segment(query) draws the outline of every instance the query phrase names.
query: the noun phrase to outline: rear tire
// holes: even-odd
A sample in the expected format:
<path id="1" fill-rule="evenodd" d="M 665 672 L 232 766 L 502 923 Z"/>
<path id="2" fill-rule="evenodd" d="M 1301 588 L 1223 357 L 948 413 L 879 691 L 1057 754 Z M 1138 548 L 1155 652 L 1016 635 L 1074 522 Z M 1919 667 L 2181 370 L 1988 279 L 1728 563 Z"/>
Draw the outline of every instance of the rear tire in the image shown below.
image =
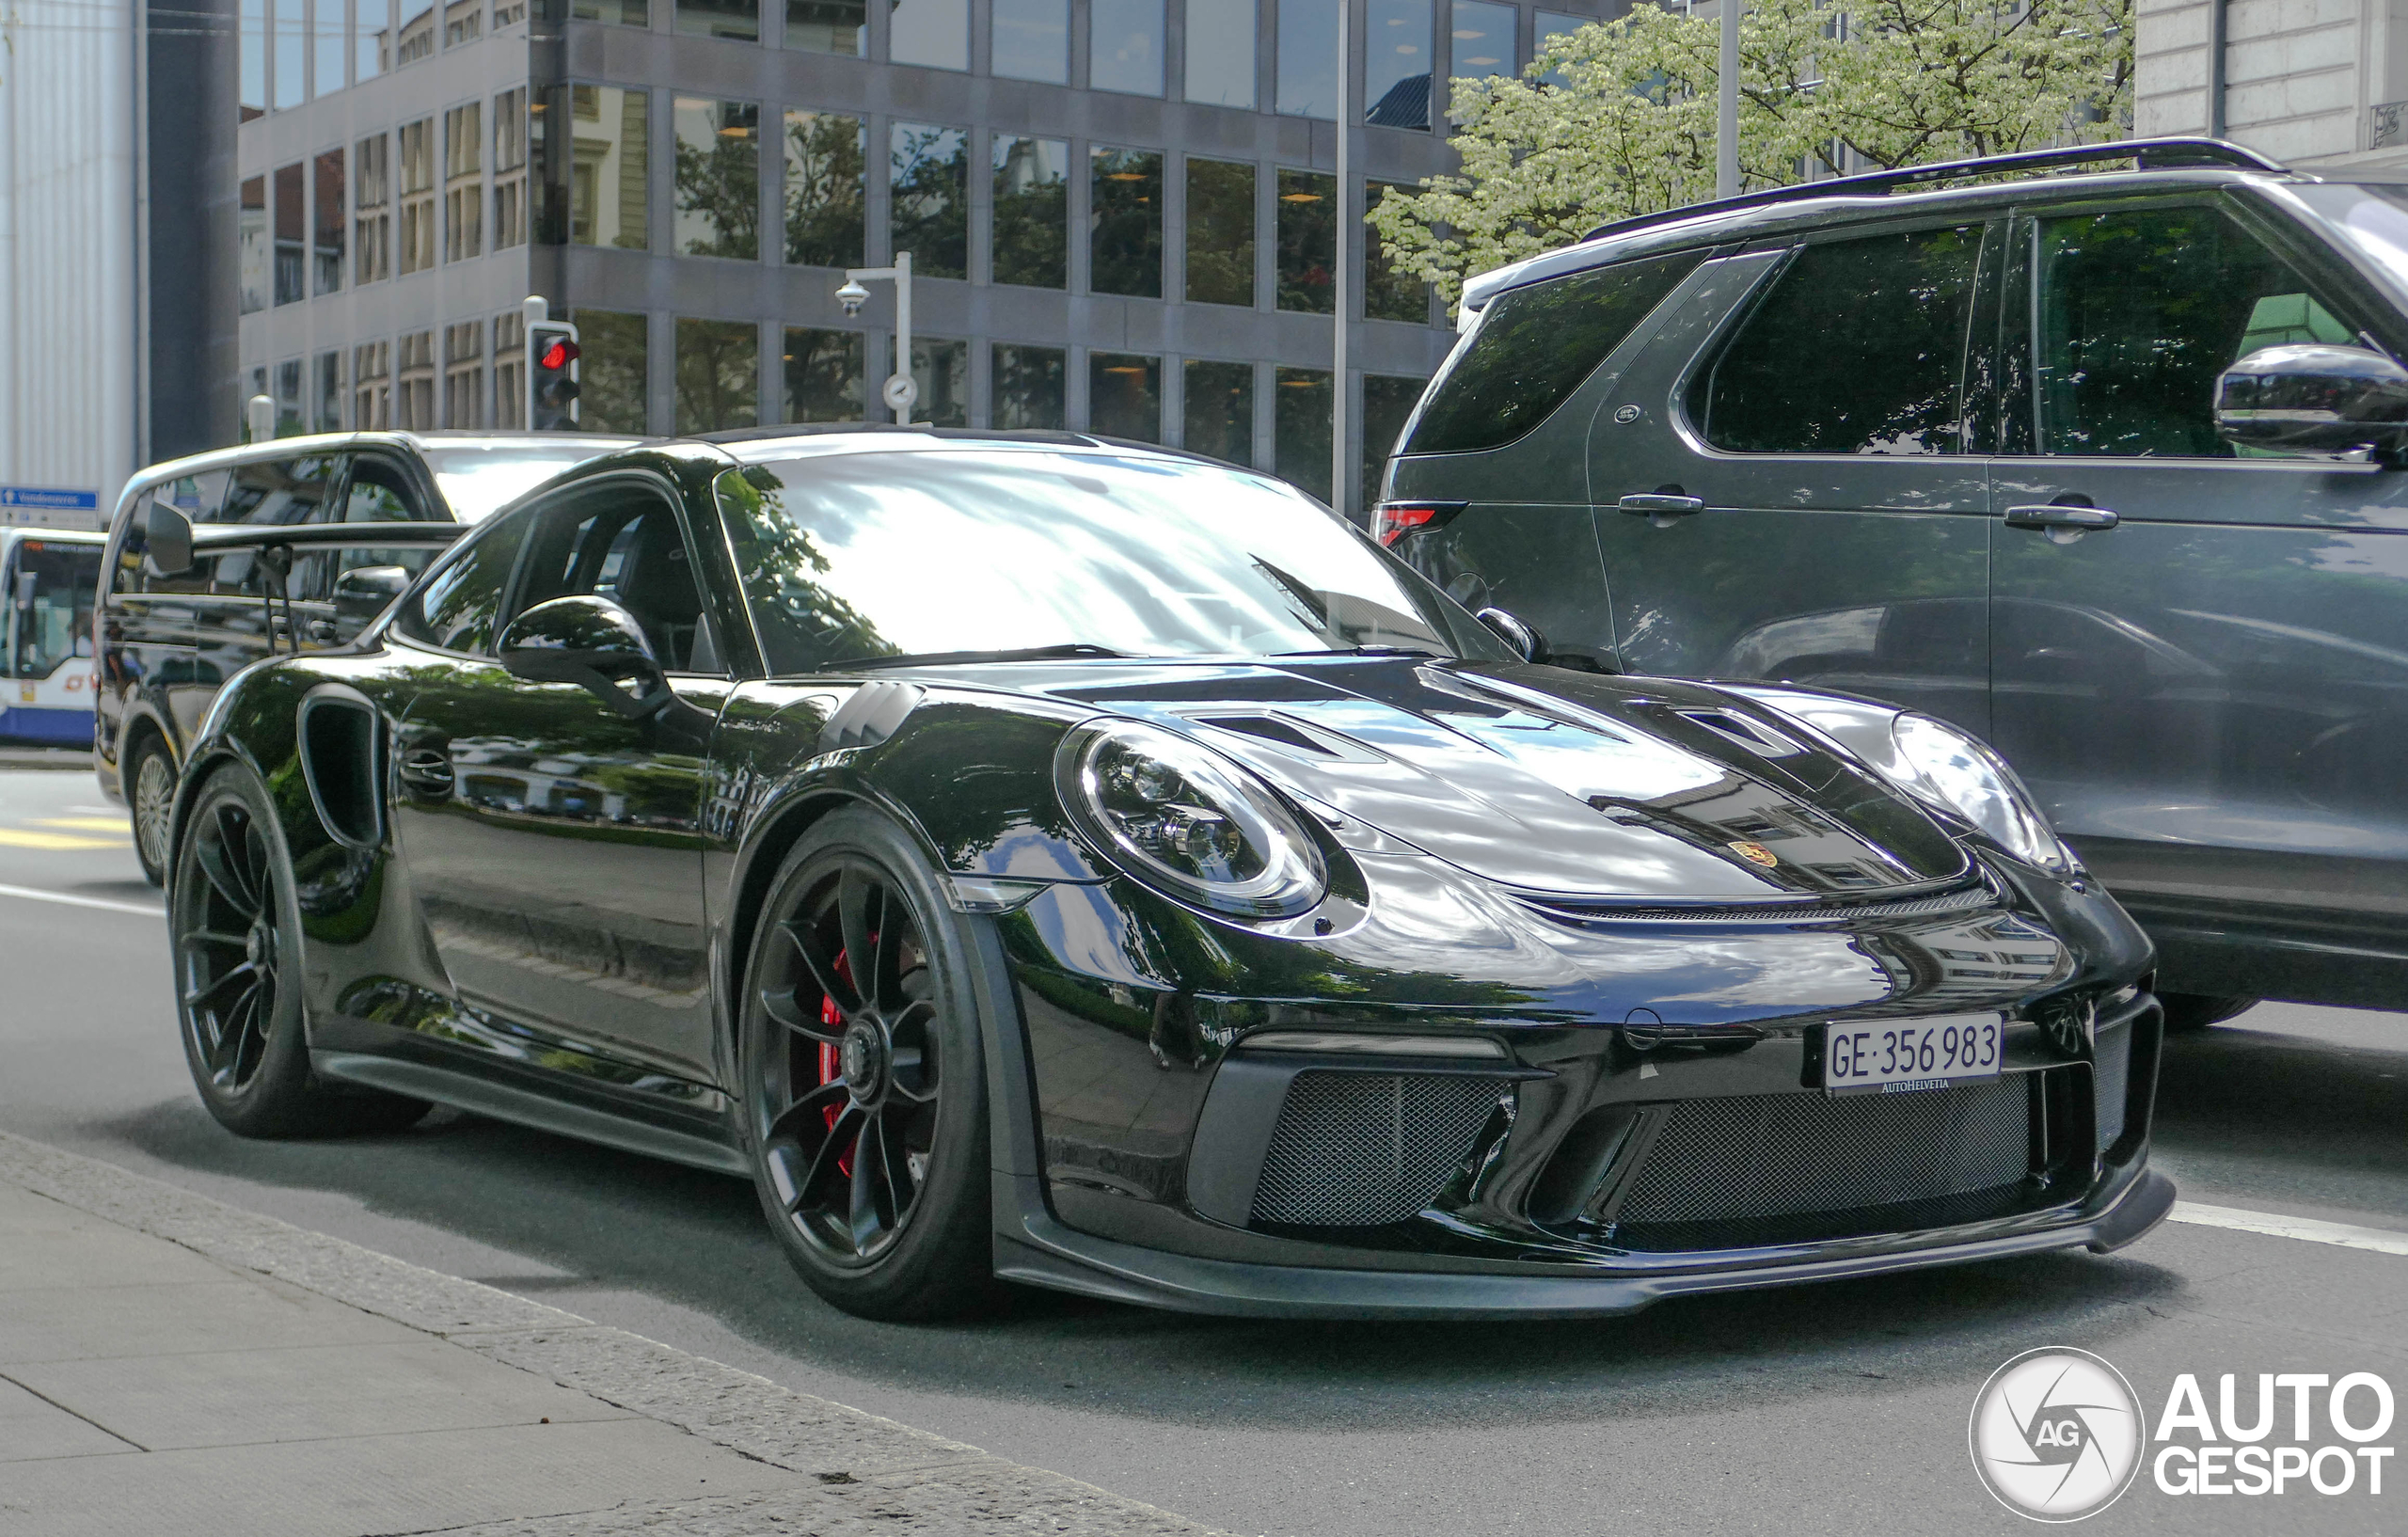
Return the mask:
<path id="1" fill-rule="evenodd" d="M 2231 1019 L 2255 1006 L 2262 1000 L 2249 996 L 2175 993 L 2159 993 L 2159 1000 L 2163 1010 L 2164 1027 L 2167 1032 L 2185 1032 L 2200 1030 Z"/>
<path id="2" fill-rule="evenodd" d="M 787 1259 L 819 1296 L 851 1314 L 880 1320 L 926 1320 L 974 1312 L 992 1298 L 988 1099 L 982 1027 L 971 977 L 969 940 L 923 857 L 894 821 L 865 809 L 845 809 L 816 825 L 785 858 L 766 899 L 749 957 L 740 1010 L 743 1113 L 758 1197 Z"/>
<path id="3" fill-rule="evenodd" d="M 304 1026 L 302 932 L 289 861 L 269 795 L 246 767 L 230 763 L 213 771 L 196 798 L 172 858 L 168 908 L 180 1030 L 196 1087 L 213 1117 L 240 1136 L 274 1138 L 399 1130 L 415 1123 L 432 1108 L 424 1101 L 319 1083 L 311 1072 Z"/>
<path id="4" fill-rule="evenodd" d="M 171 855 L 169 841 L 177 771 L 163 741 L 146 728 L 126 763 L 123 780 L 137 858 L 147 881 L 155 886 L 164 886 Z"/>

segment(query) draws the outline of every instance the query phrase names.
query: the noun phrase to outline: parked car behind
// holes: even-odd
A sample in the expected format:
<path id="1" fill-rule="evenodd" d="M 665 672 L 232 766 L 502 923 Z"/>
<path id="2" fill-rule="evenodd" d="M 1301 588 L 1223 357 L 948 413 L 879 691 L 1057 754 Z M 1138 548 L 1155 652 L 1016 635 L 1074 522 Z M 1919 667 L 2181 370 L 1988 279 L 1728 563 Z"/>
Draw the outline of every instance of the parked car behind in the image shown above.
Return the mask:
<path id="1" fill-rule="evenodd" d="M 222 683 L 273 648 L 311 649 L 346 642 L 407 585 L 440 545 L 315 544 L 297 552 L 272 610 L 273 565 L 255 544 L 212 553 L 204 543 L 190 568 L 166 574 L 146 558 L 150 509 L 170 508 L 196 528 L 478 521 L 498 507 L 583 458 L 627 446 L 633 439 L 576 434 L 378 433 L 283 438 L 154 465 L 130 480 L 113 514 L 93 630 L 99 674 L 93 747 L 103 791 L 131 803 L 137 854 L 150 879 L 164 878 L 167 807 L 190 738 Z"/>
<path id="2" fill-rule="evenodd" d="M 2408 998 L 2408 185 L 2300 173 L 2214 141 L 2151 141 L 1836 181 L 1628 221 L 1468 285 L 1475 323 L 1424 398 L 1392 464 L 1383 537 L 1464 603 L 1505 606 L 1549 635 L 1565 661 L 1633 673 L 1790 680 L 1866 694 L 1943 717 L 1994 742 L 2027 780 L 2052 820 L 2156 939 L 2171 1020 L 2203 1023 L 2263 996 L 2400 1008 Z M 2106 154 L 2135 158 L 2138 169 L 2096 171 Z"/>

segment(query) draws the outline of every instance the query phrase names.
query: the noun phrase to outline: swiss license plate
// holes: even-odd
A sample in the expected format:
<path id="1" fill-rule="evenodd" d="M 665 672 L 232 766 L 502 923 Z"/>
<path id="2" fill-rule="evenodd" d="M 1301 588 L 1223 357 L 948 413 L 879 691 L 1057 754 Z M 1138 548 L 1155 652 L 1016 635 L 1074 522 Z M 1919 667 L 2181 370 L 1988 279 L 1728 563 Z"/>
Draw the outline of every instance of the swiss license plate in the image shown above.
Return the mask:
<path id="1" fill-rule="evenodd" d="M 1823 1049 L 1823 1085 L 1829 1094 L 1909 1092 L 1995 1079 L 2002 1071 L 2004 1018 L 1995 1012 L 1902 1020 L 1830 1023 L 1825 1027 Z"/>

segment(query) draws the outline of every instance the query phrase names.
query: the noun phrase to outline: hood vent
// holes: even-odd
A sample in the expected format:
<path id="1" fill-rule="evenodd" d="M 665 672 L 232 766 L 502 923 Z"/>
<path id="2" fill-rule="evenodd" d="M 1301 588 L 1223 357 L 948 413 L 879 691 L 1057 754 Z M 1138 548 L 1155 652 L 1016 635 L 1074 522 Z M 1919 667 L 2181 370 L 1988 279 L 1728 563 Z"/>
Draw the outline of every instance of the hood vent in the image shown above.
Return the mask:
<path id="1" fill-rule="evenodd" d="M 1761 756 L 1771 758 L 1789 756 L 1802 752 L 1803 748 L 1769 727 L 1740 715 L 1719 709 L 1680 709 L 1672 713 Z"/>

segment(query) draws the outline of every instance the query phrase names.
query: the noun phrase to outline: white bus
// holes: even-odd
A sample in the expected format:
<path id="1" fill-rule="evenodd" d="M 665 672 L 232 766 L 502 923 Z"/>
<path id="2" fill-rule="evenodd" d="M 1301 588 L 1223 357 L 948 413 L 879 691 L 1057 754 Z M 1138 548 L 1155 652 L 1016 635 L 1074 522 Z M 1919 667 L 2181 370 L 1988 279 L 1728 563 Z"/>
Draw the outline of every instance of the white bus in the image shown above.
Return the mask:
<path id="1" fill-rule="evenodd" d="M 91 747 L 95 709 L 94 608 L 105 539 L 104 533 L 28 527 L 0 528 L 0 742 L 86 749 Z"/>

